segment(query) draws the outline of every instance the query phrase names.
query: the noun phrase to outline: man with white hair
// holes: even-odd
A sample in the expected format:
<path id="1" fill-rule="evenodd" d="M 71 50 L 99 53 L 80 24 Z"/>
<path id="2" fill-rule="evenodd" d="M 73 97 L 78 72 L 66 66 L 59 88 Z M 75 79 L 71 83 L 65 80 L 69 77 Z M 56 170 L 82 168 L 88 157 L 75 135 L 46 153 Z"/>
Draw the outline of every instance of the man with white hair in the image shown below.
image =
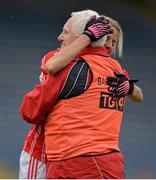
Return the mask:
<path id="1" fill-rule="evenodd" d="M 47 153 L 48 157 L 47 178 L 124 178 L 123 161 L 122 155 L 118 147 L 118 132 L 115 131 L 120 128 L 120 123 L 116 124 L 116 130 L 111 130 L 112 123 L 121 120 L 124 102 L 124 97 L 117 98 L 113 99 L 108 91 L 108 87 L 106 84 L 106 77 L 113 76 L 115 70 L 123 74 L 124 72 L 117 62 L 113 62 L 103 46 L 106 38 L 104 38 L 92 43 L 93 48 L 88 48 L 81 52 L 76 61 L 74 66 L 70 70 L 61 90 L 59 96 L 60 101 L 56 104 L 52 110 L 48 115 L 46 119 L 45 129 Z M 106 27 L 107 21 L 101 17 L 97 22 L 97 16 L 90 11 L 83 11 L 81 12 L 72 13 L 72 17 L 66 23 L 61 34 L 58 39 L 61 41 L 61 50 L 53 55 L 46 65 L 47 70 L 55 73 L 56 68 L 60 57 L 64 57 L 67 61 L 73 56 L 73 58 L 92 41 L 98 40 L 100 32 L 97 31 L 101 22 L 105 22 L 105 25 L 101 30 L 105 29 L 105 34 L 110 33 L 111 31 L 107 25 Z M 30 118 L 30 109 L 26 108 L 25 112 L 25 106 L 33 108 L 32 98 L 35 91 L 35 89 L 28 95 L 26 95 L 24 103 L 21 108 L 22 114 L 27 121 L 33 123 L 38 123 L 39 116 L 34 116 Z M 93 80 L 90 80 L 88 75 L 86 73 L 90 74 L 91 70 L 93 73 Z M 70 50 L 69 57 L 68 57 L 67 52 L 71 49 L 71 45 L 74 48 L 73 55 Z M 44 94 L 44 88 L 39 88 L 38 94 L 42 93 Z M 43 104 L 42 106 L 38 106 L 40 110 L 38 112 L 41 116 Z M 102 118 L 106 114 L 110 114 L 110 117 Z M 108 131 L 101 123 L 106 123 Z M 48 93 L 47 98 L 50 101 L 52 99 Z M 103 70 L 108 75 L 103 77 Z M 121 48 L 117 45 L 119 48 L 119 54 L 121 54 Z M 59 72 L 58 74 L 65 72 L 65 69 Z M 113 119 L 110 118 L 115 115 L 118 117 Z M 36 101 L 42 102 L 41 97 Z M 109 105 L 106 103 L 112 103 L 116 106 Z M 54 63 L 53 59 L 57 60 L 56 64 Z M 50 89 L 48 85 L 49 90 L 45 91 L 46 94 Z M 130 92 L 125 92 L 124 96 Z M 99 105 L 97 109 L 97 102 L 99 102 Z M 93 36 L 93 30 L 95 33 L 95 28 L 96 32 Z M 107 122 L 109 119 L 113 122 Z M 109 51 L 110 55 L 113 52 Z M 108 135 L 108 132 L 113 134 Z M 111 142 L 116 140 L 116 143 Z M 90 18 L 83 18 L 87 16 Z M 98 49 L 94 47 L 99 46 Z M 90 19 L 89 23 L 86 22 Z M 94 14 L 96 17 L 92 17 Z M 82 43 L 79 47 L 79 43 Z M 47 77 L 47 83 L 49 77 Z M 51 81 L 51 85 L 54 85 Z M 107 59 L 108 63 L 105 62 Z M 112 92 L 117 94 L 117 92 Z"/>
<path id="2" fill-rule="evenodd" d="M 61 97 L 58 97 L 64 84 L 65 80 L 67 76 L 72 77 L 73 73 L 69 74 L 67 73 L 74 69 L 81 67 L 83 62 L 75 59 L 68 68 L 67 68 L 61 73 L 60 73 L 54 77 L 47 74 L 42 65 L 42 70 L 45 76 L 43 80 L 46 80 L 45 85 L 42 78 L 42 84 L 36 86 L 32 92 L 28 93 L 24 96 L 24 99 L 20 109 L 23 117 L 25 119 L 30 123 L 35 124 L 31 130 L 26 138 L 23 150 L 20 159 L 20 169 L 19 178 L 25 178 L 32 179 L 41 178 L 45 178 L 44 172 L 45 174 L 46 161 L 44 139 L 44 122 L 48 113 L 50 112 L 52 108 Z M 90 44 L 90 38 L 94 41 L 98 40 L 107 34 L 113 32 L 110 28 L 106 19 L 102 18 L 97 19 L 99 16 L 97 12 L 89 10 L 86 10 L 83 16 L 85 20 L 83 23 L 84 25 L 82 33 L 78 35 L 73 34 L 70 28 L 64 29 L 65 39 L 61 46 L 61 50 L 65 46 L 67 46 L 75 40 L 84 32 L 84 36 L 91 37 L 87 39 Z M 81 93 L 87 89 L 89 83 L 85 86 L 83 84 L 88 81 L 89 82 L 89 77 L 86 74 L 83 78 L 84 82 L 81 87 L 84 88 L 79 92 L 74 95 Z M 44 57 L 42 61 L 43 66 L 44 61 L 48 59 L 53 56 L 55 52 L 59 51 L 59 49 L 56 50 L 49 53 Z M 43 104 L 45 110 L 44 115 L 38 110 Z M 52 89 L 52 94 L 48 95 L 48 89 Z M 89 20 L 88 27 L 84 30 L 85 25 Z M 89 73 L 89 68 L 85 62 L 85 69 L 87 68 Z M 32 98 L 33 105 L 28 101 Z M 77 84 L 81 81 L 82 78 L 81 75 Z M 61 42 L 62 36 L 62 35 L 58 37 Z M 47 100 L 49 101 L 48 106 L 47 105 Z M 76 73 L 74 76 L 76 79 Z M 82 75 L 82 73 L 79 74 Z M 51 86 L 52 83 L 52 88 Z M 43 97 L 44 94 L 44 99 Z"/>

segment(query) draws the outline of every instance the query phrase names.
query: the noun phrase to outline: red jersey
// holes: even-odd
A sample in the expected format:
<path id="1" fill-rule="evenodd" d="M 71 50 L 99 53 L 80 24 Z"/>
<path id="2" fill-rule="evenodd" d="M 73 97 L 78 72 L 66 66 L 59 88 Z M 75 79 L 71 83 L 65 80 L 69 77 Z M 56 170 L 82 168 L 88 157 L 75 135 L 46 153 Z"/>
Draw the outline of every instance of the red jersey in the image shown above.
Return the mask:
<path id="1" fill-rule="evenodd" d="M 58 48 L 57 50 L 49 52 L 49 53 L 45 55 L 41 62 L 41 69 L 45 77 L 45 81 L 42 85 L 38 85 L 30 92 L 25 95 L 22 103 L 20 109 L 21 114 L 26 121 L 35 124 L 30 131 L 26 137 L 23 149 L 25 151 L 37 159 L 43 162 L 46 162 L 45 150 L 44 139 L 44 127 L 43 125 L 46 118 L 47 113 L 49 112 L 57 101 L 60 93 L 63 88 L 65 82 L 72 67 L 74 63 L 78 60 L 79 56 L 84 54 L 89 50 L 87 49 L 83 51 L 82 51 L 80 55 L 78 56 L 62 71 L 53 76 L 46 73 L 45 68 L 45 64 L 53 54 L 59 50 Z M 86 79 L 88 85 L 87 86 L 89 85 L 91 81 L 91 73 L 88 74 L 90 75 Z M 47 94 L 47 90 L 51 89 L 50 94 Z M 45 107 L 45 111 L 41 112 L 42 107 Z M 49 86 L 49 84 L 53 84 L 53 87 Z M 96 47 L 94 51 L 97 51 Z"/>
<path id="2" fill-rule="evenodd" d="M 123 109 L 125 101 L 125 97 L 119 97 L 113 98 L 108 91 L 107 78 L 109 76 L 114 76 L 114 72 L 116 71 L 124 75 L 124 71 L 118 61 L 111 58 L 103 56 L 104 49 L 101 53 L 100 49 L 96 54 L 89 54 L 81 56 L 89 65 L 92 71 L 93 75 L 93 80 L 87 91 L 78 96 L 65 100 L 61 100 L 54 106 L 52 111 L 48 116 L 45 125 L 45 134 L 46 152 L 48 161 L 58 161 L 67 159 L 86 154 L 96 154 L 107 153 L 113 150 L 120 151 L 119 146 L 118 148 L 120 127 L 122 119 L 123 113 Z"/>
<path id="3" fill-rule="evenodd" d="M 30 130 L 26 137 L 24 144 L 23 150 L 31 155 L 35 158 L 45 163 L 47 162 L 45 150 L 44 135 L 44 128 L 43 124 L 35 124 Z M 44 79 L 46 79 L 46 76 L 47 74 L 45 70 L 45 65 L 46 63 L 49 59 L 57 50 L 55 50 L 46 54 L 43 58 L 40 65 L 42 71 L 44 75 Z M 55 99 L 54 100 L 55 102 Z"/>

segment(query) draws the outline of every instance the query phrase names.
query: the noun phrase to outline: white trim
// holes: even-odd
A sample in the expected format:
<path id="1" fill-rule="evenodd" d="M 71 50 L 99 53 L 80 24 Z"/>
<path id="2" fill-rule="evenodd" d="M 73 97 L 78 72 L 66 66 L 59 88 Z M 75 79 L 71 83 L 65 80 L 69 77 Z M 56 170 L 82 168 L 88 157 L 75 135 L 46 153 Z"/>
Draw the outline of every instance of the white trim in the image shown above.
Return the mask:
<path id="1" fill-rule="evenodd" d="M 94 157 L 92 157 L 93 160 L 95 164 L 98 169 L 102 179 L 104 179 L 104 178 L 99 166 Z"/>

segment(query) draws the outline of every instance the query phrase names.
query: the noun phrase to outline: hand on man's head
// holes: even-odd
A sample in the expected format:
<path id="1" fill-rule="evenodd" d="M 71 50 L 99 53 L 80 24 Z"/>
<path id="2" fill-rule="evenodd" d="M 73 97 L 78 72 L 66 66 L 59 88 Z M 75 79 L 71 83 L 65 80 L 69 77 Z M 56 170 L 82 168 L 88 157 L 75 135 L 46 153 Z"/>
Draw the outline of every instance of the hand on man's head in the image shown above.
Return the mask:
<path id="1" fill-rule="evenodd" d="M 109 34 L 113 33 L 113 31 L 110 26 L 109 24 L 109 20 L 108 20 L 103 16 L 99 16 L 101 17 L 96 18 L 96 16 L 92 16 L 86 25 L 85 29 L 83 34 L 85 34 L 90 38 L 91 42 L 93 42 L 100 39 L 101 38 L 106 35 Z"/>

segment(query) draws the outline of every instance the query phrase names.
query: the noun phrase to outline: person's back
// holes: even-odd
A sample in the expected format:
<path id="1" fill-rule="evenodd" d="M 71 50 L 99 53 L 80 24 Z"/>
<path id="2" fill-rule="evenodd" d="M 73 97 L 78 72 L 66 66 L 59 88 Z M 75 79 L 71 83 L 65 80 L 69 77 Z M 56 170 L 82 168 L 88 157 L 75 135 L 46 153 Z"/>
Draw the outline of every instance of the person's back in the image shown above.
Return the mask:
<path id="1" fill-rule="evenodd" d="M 113 98 L 108 91 L 108 86 L 106 80 L 108 76 L 113 76 L 115 71 L 117 71 L 123 74 L 124 72 L 119 63 L 115 60 L 109 57 L 100 56 L 100 50 L 99 54 L 91 55 L 87 54 L 87 55 L 82 56 L 82 60 L 85 60 L 89 65 L 92 71 L 93 75 L 93 80 L 89 88 L 82 94 L 78 96 L 67 99 L 61 100 L 54 106 L 52 112 L 48 116 L 47 120 L 45 124 L 45 133 L 46 151 L 48 159 L 54 161 L 58 160 L 62 160 L 73 157 L 85 154 L 96 154 L 110 152 L 114 150 L 119 151 L 118 142 L 121 120 L 122 120 L 124 101 L 125 103 L 125 97 Z M 72 79 L 66 79 L 69 81 L 68 86 L 72 86 Z M 73 83 L 74 92 L 80 88 L 79 86 L 75 87 Z M 63 97 L 71 96 L 67 88 L 65 92 L 68 95 Z"/>

